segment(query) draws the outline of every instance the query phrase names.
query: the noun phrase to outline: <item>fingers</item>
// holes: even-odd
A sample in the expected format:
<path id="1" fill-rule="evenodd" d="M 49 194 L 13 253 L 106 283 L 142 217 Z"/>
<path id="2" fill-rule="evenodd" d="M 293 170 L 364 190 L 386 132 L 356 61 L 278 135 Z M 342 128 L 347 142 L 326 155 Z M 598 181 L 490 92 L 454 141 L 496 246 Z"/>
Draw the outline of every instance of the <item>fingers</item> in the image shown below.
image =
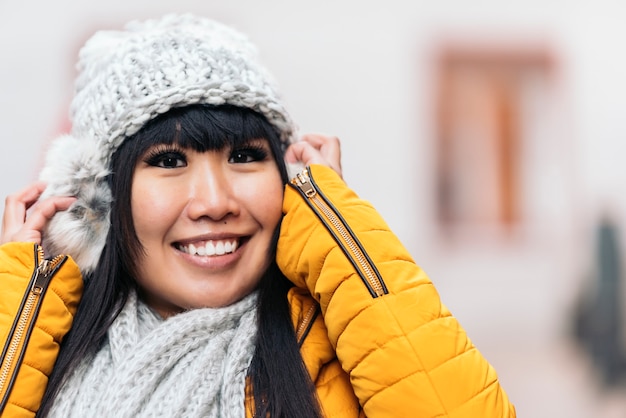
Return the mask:
<path id="1" fill-rule="evenodd" d="M 13 237 L 12 241 L 24 241 L 41 243 L 44 228 L 47 224 L 57 212 L 67 210 L 76 199 L 73 197 L 50 197 L 38 203 L 26 220 L 22 226 Z"/>
<path id="2" fill-rule="evenodd" d="M 37 200 L 45 188 L 45 183 L 41 182 L 37 182 L 29 186 L 17 193 L 9 196 L 5 200 L 5 210 L 3 215 L 2 228 L 2 235 L 1 237 L 2 243 L 7 242 L 6 238 L 16 233 L 26 220 L 26 212 Z"/>
<path id="3" fill-rule="evenodd" d="M 0 243 L 17 241 L 22 242 L 32 242 L 41 243 L 43 230 L 51 218 L 59 211 L 67 210 L 76 199 L 73 197 L 63 197 L 57 196 L 48 198 L 38 202 L 37 201 L 45 189 L 45 183 L 41 182 L 37 182 L 32 184 L 16 194 L 8 196 L 5 201 L 5 210 L 2 222 L 2 231 L 0 235 Z M 27 212 L 30 208 L 31 210 L 27 217 Z"/>
<path id="4" fill-rule="evenodd" d="M 300 141 L 293 144 L 289 147 L 285 155 L 285 159 L 289 163 L 301 162 L 306 165 L 315 164 L 320 164 L 328 166 L 337 172 L 342 177 L 340 140 L 337 137 L 318 134 L 307 134 L 302 137 Z"/>
<path id="5" fill-rule="evenodd" d="M 310 143 L 312 146 L 320 151 L 321 155 L 333 165 L 340 166 L 341 164 L 341 151 L 339 139 L 335 136 L 328 136 L 317 134 L 306 134 L 301 139 L 306 142 Z"/>

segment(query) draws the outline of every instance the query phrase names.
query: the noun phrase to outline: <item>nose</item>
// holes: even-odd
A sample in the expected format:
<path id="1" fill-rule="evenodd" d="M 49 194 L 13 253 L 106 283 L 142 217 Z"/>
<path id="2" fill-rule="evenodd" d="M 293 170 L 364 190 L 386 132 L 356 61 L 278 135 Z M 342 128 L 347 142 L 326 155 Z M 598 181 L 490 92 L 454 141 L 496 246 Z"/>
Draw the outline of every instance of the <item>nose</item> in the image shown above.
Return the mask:
<path id="1" fill-rule="evenodd" d="M 239 212 L 239 206 L 236 197 L 232 181 L 224 170 L 220 168 L 219 164 L 206 163 L 197 168 L 192 174 L 191 185 L 189 192 L 189 199 L 187 207 L 187 212 L 190 219 L 197 220 L 204 218 L 216 221 L 221 220 L 230 216 L 236 216 Z"/>

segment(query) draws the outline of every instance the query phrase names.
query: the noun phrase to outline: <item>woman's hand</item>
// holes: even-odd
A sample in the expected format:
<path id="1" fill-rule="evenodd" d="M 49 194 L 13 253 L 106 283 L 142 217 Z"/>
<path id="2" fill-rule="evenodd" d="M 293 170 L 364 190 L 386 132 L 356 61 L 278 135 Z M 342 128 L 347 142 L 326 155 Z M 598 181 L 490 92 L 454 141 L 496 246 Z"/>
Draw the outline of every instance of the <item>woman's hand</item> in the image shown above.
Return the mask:
<path id="1" fill-rule="evenodd" d="M 305 165 L 316 164 L 326 165 L 342 176 L 340 142 L 337 137 L 318 134 L 306 134 L 301 137 L 301 140 L 291 145 L 287 150 L 285 156 L 286 163 L 295 163 L 300 162 Z"/>
<path id="2" fill-rule="evenodd" d="M 7 197 L 5 201 L 5 209 L 2 222 L 2 230 L 0 236 L 0 243 L 15 242 L 33 242 L 41 244 L 43 230 L 50 219 L 59 211 L 67 210 L 76 199 L 75 197 L 50 197 L 38 202 L 37 201 L 45 189 L 46 185 L 44 182 L 37 182 L 30 185 L 21 191 Z"/>

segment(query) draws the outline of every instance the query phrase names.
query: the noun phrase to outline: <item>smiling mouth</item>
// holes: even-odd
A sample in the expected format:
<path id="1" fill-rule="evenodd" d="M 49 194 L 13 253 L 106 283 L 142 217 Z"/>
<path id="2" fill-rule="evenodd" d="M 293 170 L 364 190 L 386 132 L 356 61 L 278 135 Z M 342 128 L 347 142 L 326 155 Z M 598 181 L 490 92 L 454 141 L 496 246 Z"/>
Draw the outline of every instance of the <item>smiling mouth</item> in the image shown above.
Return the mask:
<path id="1" fill-rule="evenodd" d="M 178 250 L 184 253 L 195 256 L 204 256 L 209 257 L 214 256 L 218 256 L 235 252 L 239 245 L 238 239 L 233 239 L 231 240 L 210 240 L 204 243 L 200 243 L 184 245 L 178 243 L 174 245 Z"/>

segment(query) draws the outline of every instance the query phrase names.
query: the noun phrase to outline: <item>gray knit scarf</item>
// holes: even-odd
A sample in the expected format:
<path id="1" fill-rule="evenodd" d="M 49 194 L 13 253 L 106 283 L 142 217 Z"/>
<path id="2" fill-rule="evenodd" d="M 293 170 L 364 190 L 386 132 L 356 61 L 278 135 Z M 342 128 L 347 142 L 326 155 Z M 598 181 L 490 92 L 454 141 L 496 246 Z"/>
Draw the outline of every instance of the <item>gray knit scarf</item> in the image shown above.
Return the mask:
<path id="1" fill-rule="evenodd" d="M 253 353 L 256 333 L 256 306 L 257 294 L 253 293 L 233 305 L 217 309 L 195 309 L 163 320 L 133 294 L 109 330 L 106 342 L 94 357 L 81 363 L 63 386 L 52 407 L 50 416 L 55 418 L 116 417 L 244 417 L 245 379 Z"/>

